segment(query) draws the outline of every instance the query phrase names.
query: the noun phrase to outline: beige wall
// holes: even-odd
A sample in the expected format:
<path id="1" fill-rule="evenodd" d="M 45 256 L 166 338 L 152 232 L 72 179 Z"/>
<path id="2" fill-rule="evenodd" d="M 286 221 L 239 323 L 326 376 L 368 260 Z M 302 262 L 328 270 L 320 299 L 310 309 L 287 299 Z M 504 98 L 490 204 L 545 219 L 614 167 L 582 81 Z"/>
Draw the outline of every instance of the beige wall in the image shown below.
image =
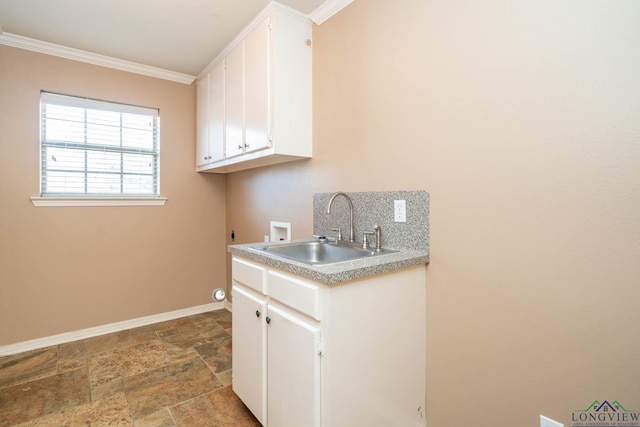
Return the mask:
<path id="1" fill-rule="evenodd" d="M 225 282 L 224 209 L 225 177 L 195 174 L 195 87 L 108 69 L 0 45 L 0 346 L 105 324 L 211 303 L 211 289 Z M 38 195 L 39 161 L 39 98 L 41 89 L 50 91 L 159 108 L 161 120 L 161 195 L 169 199 L 164 207 L 33 207 L 29 197 Z"/>
<path id="2" fill-rule="evenodd" d="M 640 1 L 563 0 L 559 1 L 358 0 L 314 30 L 314 158 L 308 161 L 232 174 L 227 179 L 227 231 L 235 228 L 239 243 L 263 240 L 269 220 L 292 221 L 294 237 L 307 237 L 312 231 L 312 193 L 323 191 L 429 190 L 431 197 L 431 262 L 428 268 L 427 419 L 430 427 L 474 426 L 537 426 L 540 413 L 571 425 L 571 411 L 585 408 L 595 400 L 618 400 L 629 408 L 640 410 L 640 309 L 640 48 Z"/>

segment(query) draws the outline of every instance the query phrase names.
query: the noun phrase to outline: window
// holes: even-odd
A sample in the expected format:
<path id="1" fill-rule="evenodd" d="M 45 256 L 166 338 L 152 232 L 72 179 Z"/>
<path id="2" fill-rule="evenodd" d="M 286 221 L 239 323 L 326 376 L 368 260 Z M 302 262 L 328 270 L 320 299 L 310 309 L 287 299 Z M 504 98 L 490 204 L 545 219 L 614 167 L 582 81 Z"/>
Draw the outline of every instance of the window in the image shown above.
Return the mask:
<path id="1" fill-rule="evenodd" d="M 54 197 L 97 198 L 146 198 L 159 196 L 159 111 L 154 109 L 43 92 L 41 96 L 41 171 L 40 191 L 42 198 Z"/>

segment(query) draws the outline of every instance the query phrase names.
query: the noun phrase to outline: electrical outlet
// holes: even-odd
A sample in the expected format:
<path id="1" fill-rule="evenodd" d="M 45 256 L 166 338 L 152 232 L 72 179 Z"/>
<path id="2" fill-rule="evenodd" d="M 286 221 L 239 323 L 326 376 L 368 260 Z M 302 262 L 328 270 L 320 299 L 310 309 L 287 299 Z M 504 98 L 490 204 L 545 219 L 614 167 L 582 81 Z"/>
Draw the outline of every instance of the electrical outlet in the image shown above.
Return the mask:
<path id="1" fill-rule="evenodd" d="M 394 200 L 394 221 L 397 222 L 406 222 L 406 201 L 404 200 Z"/>
<path id="2" fill-rule="evenodd" d="M 547 417 L 540 415 L 540 427 L 564 427 L 564 425 Z"/>

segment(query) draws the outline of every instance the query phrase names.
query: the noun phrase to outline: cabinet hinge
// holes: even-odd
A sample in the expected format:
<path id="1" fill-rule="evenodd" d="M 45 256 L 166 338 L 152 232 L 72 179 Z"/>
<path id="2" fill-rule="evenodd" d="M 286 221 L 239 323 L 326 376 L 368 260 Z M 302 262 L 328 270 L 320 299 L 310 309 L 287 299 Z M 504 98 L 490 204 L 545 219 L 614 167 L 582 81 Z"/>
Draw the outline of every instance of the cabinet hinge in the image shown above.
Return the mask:
<path id="1" fill-rule="evenodd" d="M 272 24 L 270 23 L 269 22 L 267 26 L 269 31 L 273 30 L 272 29 Z"/>
<path id="2" fill-rule="evenodd" d="M 324 351 L 324 343 L 322 339 L 320 339 L 317 344 L 317 349 L 318 355 L 322 356 Z"/>

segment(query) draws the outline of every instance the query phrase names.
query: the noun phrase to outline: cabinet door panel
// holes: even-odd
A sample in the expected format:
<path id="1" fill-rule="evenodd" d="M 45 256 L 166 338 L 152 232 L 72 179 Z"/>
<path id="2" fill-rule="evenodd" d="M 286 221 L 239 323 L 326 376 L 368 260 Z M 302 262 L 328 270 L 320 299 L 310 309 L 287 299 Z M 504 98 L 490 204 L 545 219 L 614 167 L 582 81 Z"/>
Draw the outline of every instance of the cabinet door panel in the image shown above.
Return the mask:
<path id="1" fill-rule="evenodd" d="M 209 154 L 208 150 L 209 140 L 209 124 L 207 119 L 208 109 L 209 85 L 209 75 L 207 75 L 197 82 L 196 100 L 197 104 L 197 128 L 196 165 L 201 166 L 209 163 Z"/>
<path id="2" fill-rule="evenodd" d="M 224 61 L 222 61 L 209 73 L 209 110 L 208 114 L 209 132 L 209 162 L 214 162 L 224 160 L 224 122 L 225 110 L 224 87 Z"/>
<path id="3" fill-rule="evenodd" d="M 232 340 L 232 366 L 233 390 L 264 426 L 266 421 L 267 400 L 266 387 L 267 375 L 266 366 L 266 324 L 265 320 L 267 307 L 264 300 L 251 294 L 240 287 L 234 285 L 232 289 L 233 302 L 232 323 L 233 327 Z"/>
<path id="4" fill-rule="evenodd" d="M 299 319 L 286 311 L 269 304 L 268 313 L 270 320 L 268 328 L 268 423 L 269 427 L 320 427 L 320 356 L 318 352 L 318 345 L 320 337 L 320 331 L 318 327 Z M 234 323 L 234 335 L 236 331 Z"/>
<path id="5" fill-rule="evenodd" d="M 225 83 L 226 115 L 225 125 L 226 133 L 226 145 L 225 149 L 227 158 L 239 155 L 243 153 L 244 141 L 244 83 L 243 79 L 244 69 L 244 43 L 240 42 L 226 57 Z"/>
<path id="6" fill-rule="evenodd" d="M 270 97 L 270 31 L 269 27 L 270 19 L 266 18 L 248 34 L 245 40 L 245 132 L 246 152 L 254 151 L 269 147 L 270 119 L 269 101 Z"/>

